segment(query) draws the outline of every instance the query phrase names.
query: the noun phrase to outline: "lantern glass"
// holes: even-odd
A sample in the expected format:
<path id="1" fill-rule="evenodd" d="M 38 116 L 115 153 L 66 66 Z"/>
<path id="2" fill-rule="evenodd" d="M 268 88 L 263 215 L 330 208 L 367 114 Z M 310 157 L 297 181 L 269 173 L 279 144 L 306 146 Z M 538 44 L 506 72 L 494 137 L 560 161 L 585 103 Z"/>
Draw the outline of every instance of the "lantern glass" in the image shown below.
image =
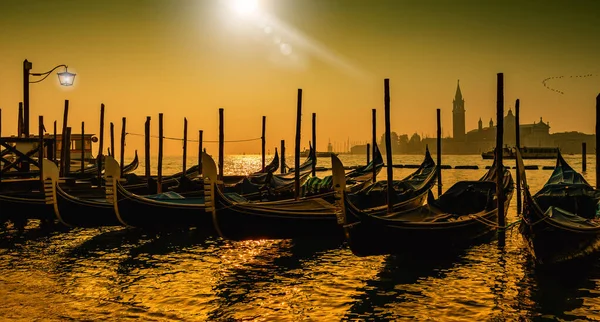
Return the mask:
<path id="1" fill-rule="evenodd" d="M 58 73 L 58 75 L 59 81 L 62 86 L 72 86 L 74 82 L 74 77 L 75 79 L 76 74 L 66 71 L 64 72 Z"/>

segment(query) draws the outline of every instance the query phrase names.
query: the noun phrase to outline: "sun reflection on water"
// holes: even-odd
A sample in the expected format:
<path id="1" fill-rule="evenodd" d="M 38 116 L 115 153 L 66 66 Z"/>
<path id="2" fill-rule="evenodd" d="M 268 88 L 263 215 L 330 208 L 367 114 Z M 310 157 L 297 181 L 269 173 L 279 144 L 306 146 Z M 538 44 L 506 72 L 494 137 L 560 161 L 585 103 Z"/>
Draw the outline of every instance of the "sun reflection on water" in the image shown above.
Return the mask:
<path id="1" fill-rule="evenodd" d="M 145 232 L 120 228 L 100 229 L 67 229 L 42 233 L 31 223 L 22 238 L 0 233 L 0 299 L 0 319 L 9 320 L 180 320 L 399 320 L 470 320 L 595 319 L 600 316 L 600 304 L 597 297 L 600 277 L 600 264 L 594 264 L 579 271 L 553 275 L 536 271 L 517 230 L 508 231 L 505 247 L 499 247 L 497 242 L 483 243 L 447 256 L 418 259 L 400 256 L 356 257 L 343 245 L 314 241 L 269 240 L 234 242 L 199 235 L 193 231 Z M 457 180 L 475 180 L 482 176 L 489 162 L 468 156 L 446 156 L 443 163 L 452 165 L 474 163 L 480 166 L 479 170 L 444 170 L 444 190 Z M 229 174 L 249 173 L 261 169 L 260 157 L 253 155 L 225 157 L 225 172 Z M 527 172 L 529 184 L 535 192 L 551 174 L 546 170 L 533 170 Z M 165 173 L 180 171 L 180 158 L 165 158 Z M 394 164 L 418 164 L 423 156 L 395 156 Z M 345 165 L 364 164 L 364 156 L 341 155 Z M 515 196 L 509 206 L 508 223 L 517 221 Z M 394 168 L 394 176 L 401 179 L 414 169 Z M 575 169 L 581 168 L 581 162 L 577 156 L 565 156 Z M 528 164 L 553 165 L 553 160 L 526 160 Z M 319 158 L 318 166 L 331 167 L 328 158 Z M 594 185 L 595 172 L 589 170 L 584 176 Z M 385 171 L 377 179 L 384 180 Z M 327 171 L 316 173 L 325 177 Z"/>

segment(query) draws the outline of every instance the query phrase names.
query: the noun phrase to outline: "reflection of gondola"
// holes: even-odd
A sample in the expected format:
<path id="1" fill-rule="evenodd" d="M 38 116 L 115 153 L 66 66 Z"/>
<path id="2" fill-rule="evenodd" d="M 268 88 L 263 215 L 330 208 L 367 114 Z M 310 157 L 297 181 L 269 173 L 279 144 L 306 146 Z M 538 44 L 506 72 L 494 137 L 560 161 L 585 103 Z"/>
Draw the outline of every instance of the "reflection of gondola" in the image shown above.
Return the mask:
<path id="1" fill-rule="evenodd" d="M 408 294 L 424 298 L 426 294 L 414 294 L 423 288 L 417 287 L 411 288 L 410 286 L 428 278 L 436 276 L 442 271 L 449 269 L 463 260 L 465 250 L 454 250 L 434 256 L 427 254 L 422 254 L 418 257 L 411 253 L 403 253 L 386 256 L 377 275 L 367 281 L 364 285 L 357 289 L 358 293 L 352 297 L 351 306 L 342 320 L 364 320 L 368 321 L 385 320 L 399 320 L 401 313 L 394 310 L 393 303 L 402 303 Z M 417 312 L 411 312 L 412 320 L 416 320 Z"/>
<path id="2" fill-rule="evenodd" d="M 567 263 L 572 260 L 584 258 L 600 250 L 600 223 L 597 219 L 600 191 L 595 189 L 577 172 L 567 164 L 560 153 L 557 154 L 556 165 L 552 174 L 542 189 L 532 196 L 528 187 L 523 163 L 518 152 L 518 170 L 521 174 L 524 192 L 523 211 L 523 220 L 520 226 L 520 230 L 526 241 L 530 251 L 539 264 L 550 264 Z"/>
<path id="3" fill-rule="evenodd" d="M 356 207 L 346 196 L 342 196 L 344 207 L 341 221 L 344 225 L 350 248 L 356 255 L 365 255 L 404 252 L 409 248 L 418 251 L 438 251 L 442 248 L 465 246 L 495 230 L 498 216 L 505 216 L 513 192 L 513 181 L 508 169 L 503 170 L 504 193 L 506 197 L 504 214 L 498 214 L 496 194 L 496 167 L 494 166 L 478 181 L 459 181 L 436 200 L 430 192 L 427 205 L 403 211 L 383 214 L 371 214 Z M 334 169 L 342 167 L 341 162 L 336 157 L 332 157 Z"/>
<path id="4" fill-rule="evenodd" d="M 586 299 L 596 298 L 597 282 L 600 278 L 600 267 L 597 262 L 589 263 L 591 265 L 569 265 L 560 267 L 554 266 L 545 266 L 543 270 L 532 260 L 522 261 L 524 273 L 522 279 L 517 284 L 524 289 L 520 290 L 519 299 L 524 312 L 528 312 L 528 316 L 521 316 L 525 320 L 537 320 L 541 315 L 548 319 L 566 321 L 585 321 L 590 320 L 588 304 Z M 528 303 L 530 307 L 525 306 Z"/>
<path id="5" fill-rule="evenodd" d="M 255 307 L 262 304 L 264 299 L 262 295 L 267 291 L 270 297 L 274 297 L 274 290 L 280 288 L 285 291 L 289 291 L 289 284 L 302 289 L 305 277 L 309 287 L 320 281 L 327 284 L 327 280 L 317 279 L 312 275 L 314 271 L 309 267 L 322 267 L 323 254 L 327 254 L 329 250 L 338 248 L 339 244 L 319 241 L 265 240 L 257 242 L 234 242 L 218 250 L 219 262 L 226 271 L 214 284 L 212 291 L 216 298 L 214 302 L 214 309 L 209 312 L 206 320 L 212 321 L 231 320 L 239 320 L 241 311 L 248 307 Z M 288 317 L 284 312 L 282 317 L 274 314 L 269 317 L 273 320 L 284 320 Z M 289 302 L 286 306 L 293 306 Z"/>

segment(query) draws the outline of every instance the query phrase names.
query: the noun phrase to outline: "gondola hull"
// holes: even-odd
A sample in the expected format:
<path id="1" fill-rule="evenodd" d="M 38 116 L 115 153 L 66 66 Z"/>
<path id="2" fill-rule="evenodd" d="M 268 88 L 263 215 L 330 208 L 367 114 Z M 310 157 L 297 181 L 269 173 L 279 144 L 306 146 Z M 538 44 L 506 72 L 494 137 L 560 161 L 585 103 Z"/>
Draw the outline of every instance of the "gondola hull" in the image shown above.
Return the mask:
<path id="1" fill-rule="evenodd" d="M 107 226 L 120 226 L 121 224 L 117 218 L 112 204 L 105 200 L 91 200 L 82 198 L 78 198 L 70 195 L 58 187 L 56 188 L 56 207 L 55 211 L 59 222 L 71 227 L 84 227 L 89 228 Z"/>
<path id="2" fill-rule="evenodd" d="M 343 240 L 343 231 L 337 223 L 335 206 L 320 198 L 308 198 L 295 201 L 250 203 L 246 202 L 240 203 L 232 202 L 217 189 L 215 201 L 216 205 L 215 224 L 221 237 L 232 240 L 286 239 L 328 239 Z"/>
<path id="3" fill-rule="evenodd" d="M 54 219 L 54 214 L 52 206 L 46 204 L 43 193 L 38 191 L 37 193 L 33 193 L 14 195 L 4 194 L 0 195 L 0 222 L 8 220 L 15 222 L 22 222 L 31 219 L 38 219 L 46 221 L 50 221 Z"/>
<path id="4" fill-rule="evenodd" d="M 498 227 L 498 213 L 495 176 L 496 171 L 495 167 L 489 170 L 479 181 L 461 181 L 456 183 L 436 199 L 426 185 L 424 193 L 414 197 L 416 207 L 405 207 L 404 211 L 396 208 L 392 211 L 384 210 L 361 209 L 345 191 L 341 194 L 342 212 L 338 222 L 344 229 L 346 238 L 351 250 L 355 255 L 364 256 L 387 254 L 413 254 L 417 256 L 444 252 L 466 246 L 481 240 L 485 237 L 493 236 Z M 504 208 L 500 215 L 505 217 L 513 193 L 513 181 L 508 169 L 504 169 L 503 174 L 502 199 Z M 343 166 L 339 159 L 332 157 L 333 170 L 339 179 Z M 421 195 L 427 195 L 427 205 L 420 205 L 424 201 Z"/>
<path id="5" fill-rule="evenodd" d="M 358 213 L 354 212 L 352 206 L 345 209 L 351 216 L 360 217 L 360 221 L 345 226 L 345 232 L 348 244 L 352 252 L 358 256 L 365 256 L 385 254 L 410 253 L 422 253 L 426 252 L 434 254 L 470 245 L 474 243 L 495 236 L 496 229 L 493 223 L 497 223 L 498 214 L 496 209 L 477 215 L 477 219 L 473 218 L 459 222 L 401 222 L 393 224 L 387 224 L 379 221 L 375 218 L 362 216 Z M 507 196 L 505 204 L 505 216 L 511 196 Z"/>
<path id="6" fill-rule="evenodd" d="M 44 159 L 43 164 L 44 187 L 45 203 L 52 208 L 54 214 L 59 222 L 69 227 L 89 227 L 112 226 L 119 224 L 114 213 L 112 205 L 106 201 L 104 190 L 98 188 L 79 191 L 79 193 L 85 193 L 88 197 L 76 197 L 63 190 L 59 184 L 59 171 L 57 166 L 51 161 Z"/>
<path id="7" fill-rule="evenodd" d="M 555 167 L 551 176 L 541 189 L 533 196 L 530 192 L 520 151 L 517 151 L 517 163 L 524 190 L 522 221 L 519 228 L 529 251 L 536 263 L 544 267 L 564 266 L 594 258 L 592 254 L 596 255 L 600 254 L 600 223 L 597 218 L 598 205 L 600 201 L 600 191 L 593 187 L 558 154 Z"/>
<path id="8" fill-rule="evenodd" d="M 209 232 L 214 232 L 211 216 L 205 212 L 204 198 L 195 198 L 155 200 L 130 193 L 118 183 L 111 186 L 116 188 L 107 190 L 107 197 L 111 200 L 115 201 L 113 205 L 119 222 L 125 226 L 132 227 L 154 229 L 170 229 L 195 227 L 201 230 Z"/>
<path id="9" fill-rule="evenodd" d="M 584 258 L 600 250 L 600 230 L 598 231 L 585 233 L 572 231 L 565 228 L 560 228 L 545 220 L 541 220 L 536 225 L 532 226 L 525 223 L 521 223 L 519 229 L 526 242 L 527 247 L 530 253 L 536 262 L 541 265 L 552 265 L 565 263 Z"/>

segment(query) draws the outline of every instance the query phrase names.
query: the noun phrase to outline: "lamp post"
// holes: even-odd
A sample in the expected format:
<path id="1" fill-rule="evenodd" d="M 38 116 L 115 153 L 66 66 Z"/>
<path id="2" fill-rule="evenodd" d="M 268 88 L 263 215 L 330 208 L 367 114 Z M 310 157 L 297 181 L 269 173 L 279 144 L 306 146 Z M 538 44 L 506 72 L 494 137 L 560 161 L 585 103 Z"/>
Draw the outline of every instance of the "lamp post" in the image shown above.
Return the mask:
<path id="1" fill-rule="evenodd" d="M 18 133 L 20 137 L 23 133 L 25 137 L 29 137 L 29 83 L 38 83 L 46 79 L 52 72 L 58 68 L 64 67 L 66 71 L 57 73 L 58 75 L 59 81 L 62 86 L 72 86 L 76 74 L 68 72 L 67 65 L 62 64 L 58 65 L 47 72 L 41 73 L 31 73 L 32 63 L 26 59 L 23 63 L 23 73 L 24 77 L 23 88 L 23 120 L 22 133 Z M 34 81 L 30 81 L 30 76 L 36 76 L 40 77 L 43 76 L 43 78 Z"/>

